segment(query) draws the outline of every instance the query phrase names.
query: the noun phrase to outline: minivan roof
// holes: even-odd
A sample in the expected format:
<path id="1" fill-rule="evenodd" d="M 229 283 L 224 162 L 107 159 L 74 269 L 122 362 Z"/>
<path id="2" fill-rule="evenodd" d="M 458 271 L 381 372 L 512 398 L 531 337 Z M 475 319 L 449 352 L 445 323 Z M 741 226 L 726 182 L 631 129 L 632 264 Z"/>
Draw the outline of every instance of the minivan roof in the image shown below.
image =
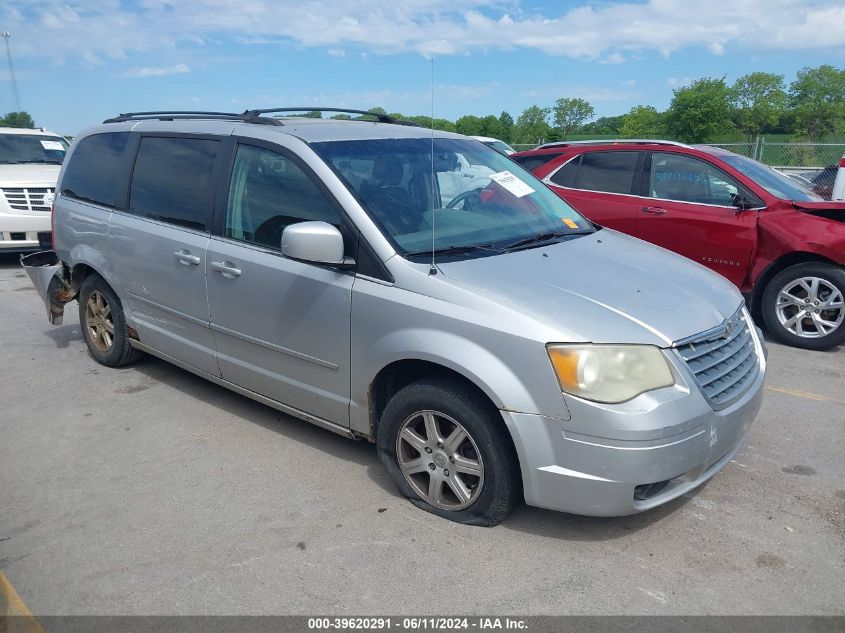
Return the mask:
<path id="1" fill-rule="evenodd" d="M 281 125 L 269 125 L 229 119 L 215 118 L 198 118 L 167 120 L 148 118 L 105 123 L 86 130 L 79 136 L 108 131 L 157 131 L 166 132 L 189 131 L 193 133 L 203 133 L 227 135 L 233 133 L 248 135 L 251 130 L 260 131 L 260 136 L 266 138 L 267 134 L 284 134 L 296 137 L 308 143 L 329 141 L 431 138 L 433 132 L 430 128 L 373 121 L 326 119 L 303 117 L 284 117 Z M 437 138 L 450 138 L 467 140 L 468 137 L 454 133 L 437 130 L 433 134 Z"/>

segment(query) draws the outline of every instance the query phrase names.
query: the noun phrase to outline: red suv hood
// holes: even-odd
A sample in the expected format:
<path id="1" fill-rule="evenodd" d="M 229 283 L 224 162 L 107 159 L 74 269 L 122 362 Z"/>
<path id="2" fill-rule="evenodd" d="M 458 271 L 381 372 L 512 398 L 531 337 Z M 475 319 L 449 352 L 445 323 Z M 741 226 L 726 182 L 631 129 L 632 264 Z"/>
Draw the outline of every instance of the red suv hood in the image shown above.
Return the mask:
<path id="1" fill-rule="evenodd" d="M 792 205 L 796 208 L 801 210 L 818 211 L 840 211 L 845 212 L 845 201 L 822 201 L 816 202 L 792 201 Z"/>
<path id="2" fill-rule="evenodd" d="M 794 208 L 800 212 L 819 217 L 839 222 L 845 222 L 845 201 L 825 201 L 813 202 L 793 201 L 792 204 Z"/>

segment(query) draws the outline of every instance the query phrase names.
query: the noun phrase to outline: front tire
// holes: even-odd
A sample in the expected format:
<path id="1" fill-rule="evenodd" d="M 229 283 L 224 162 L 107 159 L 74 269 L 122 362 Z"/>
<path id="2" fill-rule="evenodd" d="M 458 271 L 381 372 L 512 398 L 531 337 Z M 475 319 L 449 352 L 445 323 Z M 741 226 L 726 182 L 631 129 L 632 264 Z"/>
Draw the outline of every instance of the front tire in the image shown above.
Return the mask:
<path id="1" fill-rule="evenodd" d="M 770 280 L 763 293 L 761 309 L 764 321 L 771 335 L 787 345 L 814 350 L 829 349 L 845 341 L 845 269 L 824 263 L 809 262 L 792 266 L 781 271 Z"/>
<path id="2" fill-rule="evenodd" d="M 118 367 L 130 364 L 140 358 L 142 353 L 131 346 L 121 302 L 114 291 L 99 275 L 91 274 L 85 278 L 81 286 L 78 297 L 80 324 L 85 341 L 92 356 L 101 364 L 111 367 Z"/>
<path id="3" fill-rule="evenodd" d="M 464 524 L 490 526 L 498 524 L 510 514 L 522 496 L 520 468 L 512 442 L 498 412 L 486 398 L 468 386 L 443 379 L 434 378 L 419 380 L 405 387 L 393 396 L 383 412 L 377 433 L 378 453 L 401 492 L 419 507 L 444 518 Z"/>

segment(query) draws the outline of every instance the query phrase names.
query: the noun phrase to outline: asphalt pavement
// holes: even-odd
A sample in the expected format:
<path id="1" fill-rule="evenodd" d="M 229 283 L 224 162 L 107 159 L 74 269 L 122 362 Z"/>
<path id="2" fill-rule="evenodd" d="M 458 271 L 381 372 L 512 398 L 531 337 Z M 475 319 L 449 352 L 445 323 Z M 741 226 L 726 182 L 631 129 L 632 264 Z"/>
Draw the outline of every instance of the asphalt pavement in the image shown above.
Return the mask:
<path id="1" fill-rule="evenodd" d="M 0 570 L 34 614 L 622 614 L 845 614 L 845 349 L 815 353 L 770 343 L 769 371 L 763 408 L 751 430 L 748 443 L 722 473 L 693 493 L 655 510 L 625 519 L 586 518 L 521 506 L 504 524 L 491 529 L 460 526 L 423 512 L 399 496 L 370 444 L 352 441 L 293 419 L 152 357 L 117 371 L 98 365 L 87 352 L 78 322 L 76 303 L 68 304 L 64 326 L 50 327 L 39 299 L 14 256 L 0 257 Z"/>

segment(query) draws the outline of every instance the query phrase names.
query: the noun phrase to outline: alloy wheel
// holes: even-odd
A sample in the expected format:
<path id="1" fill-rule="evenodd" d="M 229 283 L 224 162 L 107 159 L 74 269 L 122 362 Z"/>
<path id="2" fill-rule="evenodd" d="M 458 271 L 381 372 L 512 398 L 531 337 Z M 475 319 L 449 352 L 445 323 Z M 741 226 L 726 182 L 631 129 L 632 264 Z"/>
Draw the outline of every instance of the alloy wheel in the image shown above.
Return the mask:
<path id="1" fill-rule="evenodd" d="M 89 294 L 86 304 L 85 321 L 89 337 L 94 346 L 101 352 L 108 352 L 114 341 L 114 324 L 110 305 L 102 293 L 95 290 Z"/>
<path id="2" fill-rule="evenodd" d="M 778 293 L 775 310 L 780 325 L 796 336 L 804 338 L 820 338 L 828 335 L 841 326 L 845 320 L 845 304 L 842 292 L 827 280 L 819 277 L 803 277 L 789 281 Z"/>
<path id="3" fill-rule="evenodd" d="M 418 496 L 433 506 L 440 509 L 454 511 L 466 508 L 476 501 L 481 492 L 484 481 L 484 470 L 481 455 L 475 442 L 464 426 L 446 414 L 430 410 L 413 413 L 401 424 L 396 443 L 396 454 L 399 467 L 406 481 Z"/>

